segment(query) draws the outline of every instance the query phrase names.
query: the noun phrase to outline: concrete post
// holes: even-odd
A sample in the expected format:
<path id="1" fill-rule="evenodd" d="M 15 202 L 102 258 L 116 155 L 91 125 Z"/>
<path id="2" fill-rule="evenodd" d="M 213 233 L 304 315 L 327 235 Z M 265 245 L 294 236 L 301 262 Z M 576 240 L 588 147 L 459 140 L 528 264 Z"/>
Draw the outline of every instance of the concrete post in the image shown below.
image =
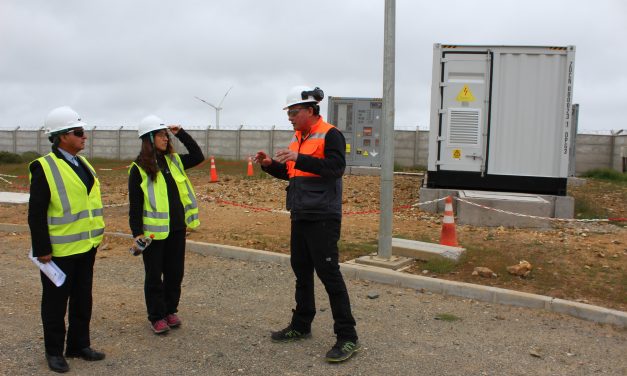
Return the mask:
<path id="1" fill-rule="evenodd" d="M 14 129 L 13 134 L 13 153 L 17 154 L 17 132 L 20 128 L 20 126 L 18 126 Z"/>
<path id="2" fill-rule="evenodd" d="M 383 98 L 382 140 L 383 148 L 380 181 L 381 179 L 380 204 L 380 219 L 378 249 L 378 257 L 386 259 L 390 259 L 392 255 L 392 219 L 393 197 L 394 139 L 394 111 L 395 65 L 395 0 L 385 0 L 384 43 Z"/>
<path id="3" fill-rule="evenodd" d="M 610 146 L 609 161 L 609 169 L 614 169 L 612 170 L 620 171 L 620 167 L 616 166 L 616 169 L 614 166 L 614 162 L 615 158 L 614 157 L 616 150 L 616 143 L 617 137 L 621 132 L 622 134 L 622 130 L 616 131 L 612 130 L 613 131 L 610 131 L 611 135 L 610 142 L 611 142 Z"/>
<path id="4" fill-rule="evenodd" d="M 205 150 L 206 148 L 205 158 L 208 158 L 210 154 L 209 153 L 209 135 L 210 125 L 208 125 L 206 130 L 205 131 Z"/>
<path id="5" fill-rule="evenodd" d="M 36 152 L 41 155 L 42 154 L 40 150 L 41 150 L 41 133 L 44 129 L 43 125 L 42 128 L 41 126 L 37 131 L 37 145 Z"/>
<path id="6" fill-rule="evenodd" d="M 414 167 L 418 165 L 419 157 L 419 126 L 416 126 L 414 141 L 414 154 L 413 163 Z"/>
<path id="7" fill-rule="evenodd" d="M 236 160 L 240 160 L 241 152 L 241 131 L 243 127 L 243 124 L 239 126 L 238 130 L 237 128 L 236 141 Z"/>
<path id="8" fill-rule="evenodd" d="M 275 125 L 272 125 L 272 126 L 269 133 L 269 154 L 271 157 L 274 153 L 274 137 Z"/>
<path id="9" fill-rule="evenodd" d="M 94 153 L 94 139 L 96 126 L 93 126 L 91 130 L 90 129 L 89 146 L 90 147 L 89 156 L 90 160 L 93 159 Z"/>
<path id="10" fill-rule="evenodd" d="M 117 131 L 117 160 L 121 160 L 121 131 L 123 127 L 124 126 L 120 126 L 120 127 Z"/>

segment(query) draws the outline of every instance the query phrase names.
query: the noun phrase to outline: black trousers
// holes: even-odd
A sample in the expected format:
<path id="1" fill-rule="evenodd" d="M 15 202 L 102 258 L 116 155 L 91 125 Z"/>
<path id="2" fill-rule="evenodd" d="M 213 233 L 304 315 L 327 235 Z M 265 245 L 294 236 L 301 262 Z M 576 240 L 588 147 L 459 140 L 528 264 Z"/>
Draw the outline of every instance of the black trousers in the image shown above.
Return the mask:
<path id="1" fill-rule="evenodd" d="M 63 257 L 53 257 L 52 259 L 66 275 L 66 279 L 63 285 L 57 287 L 50 281 L 48 277 L 41 273 L 42 291 L 41 314 L 44 333 L 45 352 L 50 355 L 58 356 L 63 354 L 64 344 L 66 335 L 65 316 L 69 305 L 67 336 L 67 351 L 73 352 L 90 346 L 90 322 L 92 311 L 92 296 L 93 274 L 96 251 L 94 247 L 88 252 L 82 254 Z"/>
<path id="2" fill-rule="evenodd" d="M 310 332 L 312 322 L 316 313 L 313 276 L 314 270 L 322 282 L 328 294 L 334 321 L 334 331 L 338 340 L 346 340 L 357 341 L 356 324 L 351 312 L 350 302 L 346 286 L 339 268 L 338 251 L 337 243 L 340 236 L 341 220 L 321 220 L 317 221 L 291 221 L 291 265 L 296 277 L 296 287 L 295 291 L 296 309 L 294 309 L 291 323 L 293 328 L 301 332 Z"/>
<path id="3" fill-rule="evenodd" d="M 181 293 L 181 285 L 184 274 L 185 246 L 185 238 L 186 232 L 185 229 L 171 232 L 167 238 L 162 240 L 154 240 L 146 249 L 142 254 L 145 270 L 145 279 L 144 290 L 148 316 L 148 319 L 152 322 L 165 318 L 169 314 L 177 312 Z"/>

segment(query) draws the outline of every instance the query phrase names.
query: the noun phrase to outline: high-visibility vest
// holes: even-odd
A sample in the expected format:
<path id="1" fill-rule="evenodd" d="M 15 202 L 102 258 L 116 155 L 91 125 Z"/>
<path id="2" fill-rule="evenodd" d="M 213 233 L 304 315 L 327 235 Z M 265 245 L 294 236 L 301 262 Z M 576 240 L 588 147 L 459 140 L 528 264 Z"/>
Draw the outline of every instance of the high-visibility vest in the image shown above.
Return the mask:
<path id="1" fill-rule="evenodd" d="M 302 133 L 299 131 L 295 132 L 290 144 L 289 149 L 298 153 L 312 156 L 318 158 L 324 158 L 324 154 L 325 138 L 328 131 L 334 127 L 334 126 L 323 121 L 322 117 L 311 127 L 311 129 L 307 136 L 303 138 Z M 308 177 L 319 177 L 319 175 L 299 170 L 294 167 L 296 162 L 294 161 L 287 161 L 286 164 L 289 178 L 301 176 Z"/>
<path id="2" fill-rule="evenodd" d="M 142 180 L 140 185 L 144 194 L 143 217 L 143 225 L 144 235 L 149 237 L 154 234 L 154 240 L 161 240 L 167 238 L 170 230 L 169 225 L 170 220 L 168 195 L 166 182 L 163 174 L 159 171 L 154 182 L 140 166 L 133 162 L 130 167 L 136 166 L 141 176 Z M 173 153 L 165 156 L 168 167 L 176 184 L 184 211 L 185 222 L 187 227 L 194 228 L 198 227 L 200 223 L 198 213 L 198 205 L 192 185 L 184 170 L 182 163 L 178 154 Z"/>
<path id="3" fill-rule="evenodd" d="M 291 213 L 292 219 L 304 218 L 309 215 L 322 215 L 341 218 L 342 210 L 342 178 L 336 178 L 322 177 L 316 174 L 303 171 L 295 168 L 296 161 L 287 161 L 286 165 L 289 178 L 289 184 L 287 189 L 286 206 Z M 308 155 L 320 159 L 325 158 L 324 152 L 326 135 L 334 126 L 323 121 L 321 116 L 318 121 L 312 126 L 307 136 L 303 137 L 300 131 L 296 131 L 288 149 L 304 155 Z"/>
<path id="4" fill-rule="evenodd" d="M 94 169 L 84 157 L 78 156 L 83 164 L 93 176 L 94 182 L 90 192 L 87 192 L 87 188 L 81 179 L 65 160 L 58 157 L 52 152 L 36 160 L 41 164 L 50 189 L 50 201 L 47 212 L 48 231 L 52 247 L 52 257 L 63 257 L 87 252 L 100 244 L 103 238 L 104 230 L 103 205 L 101 200 L 100 183 Z"/>

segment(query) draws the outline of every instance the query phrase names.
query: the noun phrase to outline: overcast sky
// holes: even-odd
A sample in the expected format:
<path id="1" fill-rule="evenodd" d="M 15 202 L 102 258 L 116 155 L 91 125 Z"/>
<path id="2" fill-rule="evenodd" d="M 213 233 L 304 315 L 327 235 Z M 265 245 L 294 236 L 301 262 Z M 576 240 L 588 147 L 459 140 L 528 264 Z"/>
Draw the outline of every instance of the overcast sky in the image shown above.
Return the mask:
<path id="1" fill-rule="evenodd" d="M 384 0 L 320 0 L 314 1 L 244 0 L 219 1 L 203 0 L 151 1 L 145 0 L 0 0 L 0 127 L 39 127 L 50 109 L 67 104 L 79 112 L 87 124 L 99 126 L 134 126 L 147 114 L 156 114 L 167 122 L 193 126 L 215 125 L 215 110 L 193 98 L 197 96 L 217 104 L 232 85 L 232 90 L 223 102 L 221 126 L 289 126 L 283 108 L 287 91 L 294 85 L 309 84 L 321 87 L 327 96 L 382 97 Z M 627 2 L 619 0 L 517 1 L 491 0 L 459 1 L 446 0 L 430 1 L 396 0 L 396 127 L 428 129 L 433 43 L 463 44 L 576 46 L 574 102 L 580 104 L 579 130 L 607 130 L 627 128 L 624 115 L 627 104 Z M 322 110 L 326 117 L 326 98 Z"/>

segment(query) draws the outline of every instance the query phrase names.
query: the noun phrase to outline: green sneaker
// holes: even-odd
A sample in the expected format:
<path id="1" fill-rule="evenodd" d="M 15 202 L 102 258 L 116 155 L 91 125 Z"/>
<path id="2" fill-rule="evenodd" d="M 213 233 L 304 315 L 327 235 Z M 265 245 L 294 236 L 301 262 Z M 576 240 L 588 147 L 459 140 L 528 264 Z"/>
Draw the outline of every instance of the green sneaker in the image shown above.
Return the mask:
<path id="1" fill-rule="evenodd" d="M 353 354 L 357 352 L 361 349 L 361 345 L 358 343 L 350 341 L 340 341 L 338 340 L 334 346 L 327 352 L 325 360 L 328 362 L 335 363 L 342 362 L 348 359 L 353 356 Z"/>
<path id="2" fill-rule="evenodd" d="M 293 329 L 291 325 L 289 326 L 279 331 L 271 333 L 271 338 L 273 342 L 290 342 L 304 339 L 312 337 L 310 332 L 302 333 Z"/>

